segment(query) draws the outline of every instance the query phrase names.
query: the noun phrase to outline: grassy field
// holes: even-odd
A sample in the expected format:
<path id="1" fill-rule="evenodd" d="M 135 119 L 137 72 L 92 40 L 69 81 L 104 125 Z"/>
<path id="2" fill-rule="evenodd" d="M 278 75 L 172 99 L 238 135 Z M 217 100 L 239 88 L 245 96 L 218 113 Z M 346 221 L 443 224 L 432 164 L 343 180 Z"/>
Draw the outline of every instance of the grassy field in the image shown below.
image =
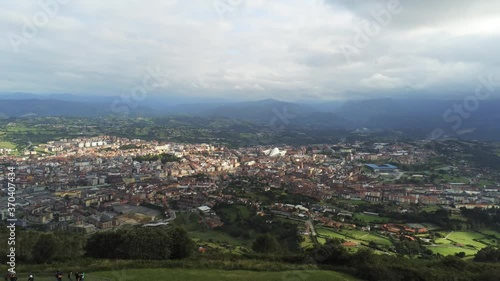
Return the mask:
<path id="1" fill-rule="evenodd" d="M 368 243 L 371 241 L 375 242 L 376 244 L 385 245 L 392 245 L 392 243 L 389 239 L 377 234 L 372 233 L 359 230 L 350 230 L 344 229 L 339 231 L 335 231 L 323 228 L 317 228 L 316 230 L 318 234 L 329 237 L 343 239 L 347 241 L 351 241 L 359 243 L 363 242 Z"/>
<path id="2" fill-rule="evenodd" d="M 330 271 L 296 271 L 274 272 L 231 271 L 213 270 L 196 270 L 174 269 L 156 269 L 152 270 L 128 270 L 120 272 L 97 272 L 91 275 L 98 277 L 108 278 L 112 280 L 127 280 L 131 281 L 140 280 L 187 280 L 194 281 L 198 280 L 202 281 L 237 280 L 247 281 L 254 280 L 266 280 L 273 281 L 294 279 L 305 280 L 358 280 L 350 276 L 336 272 Z"/>
<path id="3" fill-rule="evenodd" d="M 224 280 L 231 281 L 235 280 L 242 281 L 260 281 L 264 280 L 268 281 L 297 280 L 331 280 L 348 281 L 359 280 L 351 276 L 345 274 L 332 271 L 314 270 L 294 271 L 272 272 L 264 272 L 237 270 L 232 271 L 214 270 L 186 269 L 133 269 L 129 270 L 106 271 L 86 273 L 85 280 L 92 281 L 124 281 L 164 280 L 215 281 Z M 41 276 L 35 274 L 34 278 L 38 281 L 54 281 L 55 278 L 46 274 Z M 18 274 L 20 280 L 27 279 L 27 274 Z"/>
<path id="4" fill-rule="evenodd" d="M 224 218 L 233 223 L 237 220 L 244 220 L 249 218 L 250 216 L 250 211 L 246 206 L 240 205 L 231 205 L 233 206 L 229 206 L 222 208 L 218 208 L 217 210 L 217 214 L 223 218 Z"/>
<path id="5" fill-rule="evenodd" d="M 221 253 L 242 254 L 250 251 L 248 247 L 243 246 L 227 245 L 222 244 L 224 243 L 214 242 L 208 242 L 205 240 L 193 239 L 197 246 L 201 246 L 205 248 L 206 248 L 206 253 Z"/>
<path id="6" fill-rule="evenodd" d="M 480 231 L 480 232 L 486 235 L 490 235 L 495 237 L 496 239 L 500 239 L 500 233 L 496 231 L 492 230 L 484 230 Z"/>
<path id="7" fill-rule="evenodd" d="M 480 242 L 474 241 L 474 239 L 480 240 L 479 239 L 484 239 L 484 235 L 474 232 L 453 232 L 448 236 L 448 240 L 466 246 L 470 245 L 479 250 L 480 249 L 485 247 L 488 246 Z"/>
<path id="8" fill-rule="evenodd" d="M 481 238 L 477 240 L 485 244 L 494 246 L 499 247 L 500 247 L 500 232 L 499 232 L 492 230 L 481 230 L 480 233 L 484 235 L 484 238 Z"/>
<path id="9" fill-rule="evenodd" d="M 358 240 L 364 241 L 368 243 L 372 241 L 377 244 L 382 245 L 390 246 L 392 243 L 389 239 L 381 235 L 378 235 L 373 233 L 357 230 L 342 230 L 341 233 L 346 235 L 347 236 L 354 238 Z"/>
<path id="10" fill-rule="evenodd" d="M 427 247 L 435 253 L 438 253 L 444 255 L 452 255 L 459 252 L 465 252 L 467 256 L 471 256 L 477 253 L 478 250 L 483 248 L 489 245 L 497 245 L 498 241 L 493 239 L 494 241 L 483 234 L 476 232 L 471 232 L 462 231 L 460 232 L 442 233 L 444 238 L 435 239 L 435 244 L 437 245 Z M 494 231 L 484 230 L 485 234 L 492 235 L 500 235 L 500 234 Z"/>
<path id="11" fill-rule="evenodd" d="M 436 238 L 435 241 L 435 243 L 440 245 L 443 244 L 451 244 L 451 241 L 445 238 Z"/>
<path id="12" fill-rule="evenodd" d="M 427 248 L 431 250 L 432 252 L 436 254 L 440 254 L 444 256 L 450 255 L 454 255 L 455 253 L 464 252 L 467 256 L 471 256 L 477 253 L 477 251 L 466 248 L 465 248 L 454 246 L 450 244 L 441 244 L 443 245 L 435 246 L 428 246 Z"/>
<path id="13" fill-rule="evenodd" d="M 366 223 L 386 223 L 390 221 L 390 219 L 386 217 L 377 216 L 362 214 L 355 214 L 353 218 L 358 219 L 365 222 Z"/>
<path id="14" fill-rule="evenodd" d="M 189 231 L 188 233 L 191 238 L 196 239 L 202 241 L 211 241 L 209 240 L 216 242 L 227 242 L 228 244 L 242 246 L 248 246 L 250 245 L 249 241 L 238 238 L 235 238 L 223 232 L 215 230 L 206 230 L 204 231 Z"/>
<path id="15" fill-rule="evenodd" d="M 361 249 L 369 248 L 368 246 L 364 246 L 362 243 L 366 244 L 373 240 L 376 243 L 382 245 L 392 245 L 392 242 L 386 238 L 370 233 L 356 230 L 342 230 L 342 233 L 335 232 L 335 231 L 329 229 L 318 227 L 320 228 L 316 228 L 316 232 L 320 235 L 327 236 L 331 238 L 339 238 L 348 241 L 356 242 L 358 245 L 357 247 L 347 248 L 349 252 L 355 252 Z M 319 244 L 326 244 L 326 238 L 320 237 L 315 237 Z M 379 254 L 389 254 L 383 251 L 377 250 L 370 248 L 374 253 Z M 359 239 L 353 239 L 345 235 L 356 237 L 359 237 Z M 343 233 L 346 233 L 346 235 L 342 234 Z M 362 233 L 364 235 L 359 235 Z"/>
<path id="16" fill-rule="evenodd" d="M 324 228 L 317 228 L 316 231 L 319 235 L 325 236 L 334 239 L 332 238 L 342 239 L 346 241 L 351 241 L 357 243 L 359 247 L 363 242 L 367 243 L 366 241 L 357 239 L 353 239 L 351 235 L 347 234 L 347 231 L 348 230 L 342 230 L 342 232 L 339 232 L 338 232 Z M 323 244 L 327 243 L 326 242 L 326 238 L 321 237 L 317 237 L 317 239 L 318 243 Z M 346 231 L 346 235 L 345 235 L 341 233 Z"/>
<path id="17" fill-rule="evenodd" d="M 236 246 L 242 246 L 247 247 L 251 246 L 250 241 L 244 239 L 232 237 L 232 236 L 224 232 L 215 229 L 213 230 L 208 228 L 202 224 L 198 223 L 198 220 L 201 218 L 196 213 L 184 212 L 178 212 L 176 217 L 175 223 L 182 226 L 187 230 L 189 235 L 192 239 L 196 241 L 197 245 L 214 244 L 219 244 L 225 242 L 231 245 Z"/>
<path id="18" fill-rule="evenodd" d="M 326 243 L 326 239 L 321 237 L 316 237 L 317 242 L 320 244 L 325 244 Z"/>
<path id="19" fill-rule="evenodd" d="M 449 174 L 445 174 L 442 176 L 442 180 L 449 183 L 469 183 L 470 179 L 465 177 L 458 176 L 454 176 Z"/>
<path id="20" fill-rule="evenodd" d="M 304 235 L 303 238 L 304 236 L 304 241 L 302 241 L 300 246 L 302 247 L 300 248 L 313 248 L 314 246 L 314 244 L 312 240 L 311 239 L 310 235 Z"/>
<path id="21" fill-rule="evenodd" d="M 461 214 L 453 213 L 451 215 L 452 220 L 453 219 L 461 220 L 463 221 L 467 221 L 467 218 L 463 217 Z"/>
<path id="22" fill-rule="evenodd" d="M 353 241 L 353 239 L 346 236 L 337 232 L 324 228 L 317 228 L 316 231 L 319 235 L 328 236 L 326 237 L 334 238 L 343 239 L 347 241 Z M 354 242 L 358 242 L 360 241 L 356 241 Z M 319 240 L 318 241 L 319 243 Z"/>
<path id="23" fill-rule="evenodd" d="M 17 146 L 13 143 L 4 141 L 0 141 L 0 148 L 13 149 Z"/>

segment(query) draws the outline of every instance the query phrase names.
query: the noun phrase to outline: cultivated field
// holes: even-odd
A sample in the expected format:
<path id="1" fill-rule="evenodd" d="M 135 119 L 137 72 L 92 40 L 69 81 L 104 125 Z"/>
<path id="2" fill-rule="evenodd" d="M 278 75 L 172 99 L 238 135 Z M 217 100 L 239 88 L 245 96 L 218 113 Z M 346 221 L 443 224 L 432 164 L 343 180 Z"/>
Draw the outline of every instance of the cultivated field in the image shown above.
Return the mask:
<path id="1" fill-rule="evenodd" d="M 463 231 L 455 232 L 443 233 L 444 237 L 435 239 L 435 245 L 429 246 L 427 247 L 432 251 L 437 254 L 438 253 L 442 255 L 454 255 L 455 253 L 464 252 L 468 256 L 472 256 L 478 252 L 481 249 L 489 245 L 497 245 L 498 240 L 494 238 L 500 237 L 500 233 L 490 230 L 483 230 L 482 233 L 470 231 Z"/>

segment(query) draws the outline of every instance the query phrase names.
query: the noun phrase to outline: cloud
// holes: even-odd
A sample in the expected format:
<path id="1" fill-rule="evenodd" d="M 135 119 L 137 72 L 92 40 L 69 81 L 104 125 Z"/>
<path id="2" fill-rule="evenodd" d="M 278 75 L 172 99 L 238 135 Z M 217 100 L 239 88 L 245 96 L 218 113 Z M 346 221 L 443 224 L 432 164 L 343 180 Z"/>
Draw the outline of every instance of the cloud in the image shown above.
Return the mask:
<path id="1" fill-rule="evenodd" d="M 368 78 L 361 80 L 361 83 L 365 86 L 369 88 L 392 89 L 401 87 L 405 85 L 404 81 L 403 81 L 399 78 L 389 77 L 379 73 L 377 73 L 372 76 Z"/>
<path id="2" fill-rule="evenodd" d="M 441 96 L 462 98 L 463 92 L 473 92 L 479 75 L 491 73 L 500 78 L 499 58 L 497 51 L 500 41 L 499 31 L 500 5 L 496 0 L 474 1 L 459 0 L 454 2 L 422 0 L 418 1 L 400 0 L 401 13 L 392 14 L 389 24 L 382 26 L 376 36 L 371 36 L 368 44 L 358 49 L 350 62 L 344 56 L 341 46 L 353 43 L 360 31 L 360 22 L 376 22 L 373 15 L 385 10 L 390 1 L 292 0 L 244 0 L 224 13 L 224 20 L 220 18 L 213 5 L 217 1 L 228 2 L 224 0 L 153 0 L 145 2 L 137 0 L 119 1 L 68 1 L 38 32 L 34 37 L 19 45 L 19 53 L 14 52 L 8 34 L 22 35 L 24 25 L 38 12 L 43 11 L 38 0 L 28 1 L 7 1 L 0 13 L 0 34 L 5 35 L 0 42 L 0 57 L 2 64 L 0 71 L 0 92 L 67 93 L 106 95 L 127 93 L 140 82 L 148 67 L 159 67 L 168 74 L 166 86 L 154 89 L 151 95 L 173 95 L 177 94 L 210 97 L 232 96 L 242 99 L 277 98 L 291 100 L 312 96 L 322 99 L 342 99 L 351 97 L 354 91 L 359 98 L 371 97 L 390 89 L 393 95 L 419 95 L 423 92 Z"/>

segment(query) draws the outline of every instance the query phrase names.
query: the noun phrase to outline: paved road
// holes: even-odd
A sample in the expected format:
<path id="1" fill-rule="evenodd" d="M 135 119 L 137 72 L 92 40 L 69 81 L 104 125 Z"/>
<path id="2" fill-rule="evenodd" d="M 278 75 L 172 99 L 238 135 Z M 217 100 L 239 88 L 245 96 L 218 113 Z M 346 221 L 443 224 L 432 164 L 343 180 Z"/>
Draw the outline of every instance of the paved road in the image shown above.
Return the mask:
<path id="1" fill-rule="evenodd" d="M 172 221 L 176 219 L 176 215 L 175 211 L 171 210 L 169 211 L 170 217 L 170 218 L 163 220 L 166 222 Z"/>
<path id="2" fill-rule="evenodd" d="M 316 236 L 317 234 L 315 230 L 314 226 L 311 220 L 309 220 L 305 222 L 309 227 L 309 229 L 310 229 L 313 236 Z"/>

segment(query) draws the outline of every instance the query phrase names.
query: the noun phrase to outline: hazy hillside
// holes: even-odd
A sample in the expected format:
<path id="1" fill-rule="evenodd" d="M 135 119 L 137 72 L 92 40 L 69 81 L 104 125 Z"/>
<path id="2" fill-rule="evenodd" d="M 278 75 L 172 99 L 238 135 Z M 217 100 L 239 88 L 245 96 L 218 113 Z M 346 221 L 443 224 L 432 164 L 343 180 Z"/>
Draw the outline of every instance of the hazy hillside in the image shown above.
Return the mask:
<path id="1" fill-rule="evenodd" d="M 455 100 L 426 100 L 380 99 L 345 102 L 342 106 L 337 102 L 326 102 L 322 104 L 291 103 L 272 99 L 246 102 L 234 102 L 222 101 L 175 104 L 165 99 L 151 100 L 147 102 L 137 102 L 135 106 L 128 107 L 130 117 L 139 116 L 160 116 L 183 115 L 196 116 L 202 118 L 226 118 L 282 127 L 284 125 L 289 129 L 300 128 L 311 130 L 345 129 L 352 130 L 360 128 L 397 130 L 417 132 L 418 137 L 424 136 L 439 127 L 448 135 L 471 139 L 500 139 L 500 100 L 481 101 L 477 110 L 468 112 L 464 107 L 464 118 L 454 109 L 454 105 L 463 105 L 463 101 Z M 108 96 L 99 98 L 65 94 L 41 96 L 24 93 L 0 95 L 0 117 L 17 117 L 29 115 L 42 116 L 99 116 L 120 115 L 112 109 L 112 103 L 120 97 Z M 157 102 L 155 106 L 149 106 L 153 101 Z M 118 106 L 125 106 L 123 102 Z"/>
<path id="2" fill-rule="evenodd" d="M 112 110 L 110 102 L 92 102 L 68 101 L 53 99 L 26 99 L 8 100 L 0 100 L 0 114 L 5 117 L 19 117 L 28 115 L 39 116 L 80 116 L 84 117 L 97 116 L 106 116 L 116 114 Z M 152 115 L 151 109 L 140 106 L 131 110 L 131 116 L 140 115 Z"/>

